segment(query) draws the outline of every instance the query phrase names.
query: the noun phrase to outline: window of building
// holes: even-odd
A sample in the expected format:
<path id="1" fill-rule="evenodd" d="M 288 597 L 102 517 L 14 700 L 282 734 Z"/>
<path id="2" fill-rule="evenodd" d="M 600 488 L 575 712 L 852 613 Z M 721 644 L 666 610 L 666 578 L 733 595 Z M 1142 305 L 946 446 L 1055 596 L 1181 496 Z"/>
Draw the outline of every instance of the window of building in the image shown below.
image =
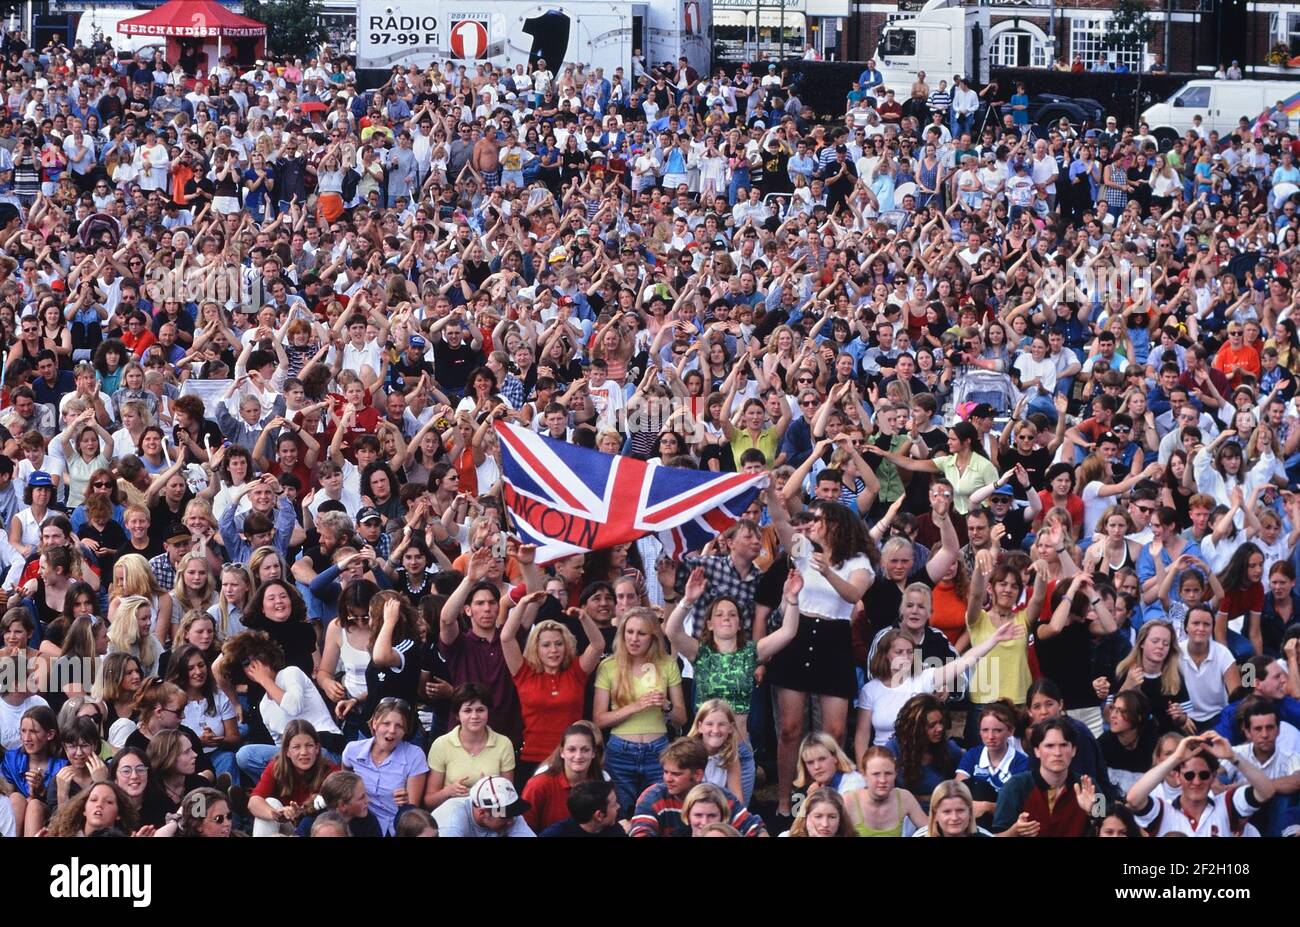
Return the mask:
<path id="1" fill-rule="evenodd" d="M 1114 59 L 1117 63 L 1128 65 L 1132 69 L 1139 69 L 1145 60 L 1146 48 L 1138 50 L 1116 49 L 1107 49 L 1103 43 L 1109 27 L 1109 17 L 1071 17 L 1070 43 L 1071 59 L 1079 58 L 1088 68 Z"/>
<path id="2" fill-rule="evenodd" d="M 1020 68 L 1029 67 L 1042 68 L 1048 65 L 1045 45 L 1029 32 L 1018 30 L 1007 30 L 994 37 L 990 55 L 993 66 L 997 67 Z"/>
<path id="3" fill-rule="evenodd" d="M 1283 39 L 1289 47 L 1291 56 L 1300 55 L 1300 13 L 1287 13 L 1285 16 L 1285 34 Z"/>

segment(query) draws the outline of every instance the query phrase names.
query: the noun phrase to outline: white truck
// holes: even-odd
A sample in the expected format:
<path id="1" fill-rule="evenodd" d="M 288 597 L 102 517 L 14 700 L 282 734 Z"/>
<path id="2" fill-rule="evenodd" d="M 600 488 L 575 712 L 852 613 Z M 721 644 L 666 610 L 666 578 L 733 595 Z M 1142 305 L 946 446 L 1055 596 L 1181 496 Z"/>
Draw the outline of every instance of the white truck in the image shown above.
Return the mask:
<path id="1" fill-rule="evenodd" d="M 899 97 L 905 97 L 918 72 L 924 70 L 932 87 L 940 80 L 952 81 L 953 74 L 961 74 L 981 84 L 988 80 L 987 50 L 990 22 L 988 8 L 984 6 L 965 6 L 958 0 L 929 0 L 914 18 L 897 20 L 883 27 L 875 54 L 877 65 L 886 85 L 899 88 Z M 978 50 L 974 41 L 976 25 L 984 41 Z"/>
<path id="2" fill-rule="evenodd" d="M 357 66 L 360 71 L 388 71 L 395 65 L 423 66 L 448 59 L 505 66 L 543 58 L 550 70 L 558 74 L 563 64 L 578 63 L 603 68 L 608 77 L 620 66 L 630 80 L 633 50 L 641 49 L 648 62 L 675 61 L 683 55 L 700 74 L 709 72 L 711 0 L 656 0 L 645 4 L 572 1 L 559 5 L 527 0 L 499 0 L 478 4 L 446 0 L 359 0 L 357 7 Z"/>

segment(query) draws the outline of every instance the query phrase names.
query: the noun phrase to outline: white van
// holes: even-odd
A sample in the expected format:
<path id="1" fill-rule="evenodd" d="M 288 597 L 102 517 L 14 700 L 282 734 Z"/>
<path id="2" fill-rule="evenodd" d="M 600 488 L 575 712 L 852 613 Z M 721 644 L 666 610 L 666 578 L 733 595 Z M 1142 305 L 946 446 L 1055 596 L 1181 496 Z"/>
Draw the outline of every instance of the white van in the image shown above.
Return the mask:
<path id="1" fill-rule="evenodd" d="M 1176 139 L 1183 136 L 1193 128 L 1192 117 L 1200 114 L 1205 131 L 1218 131 L 1222 136 L 1235 130 L 1241 118 L 1246 117 L 1253 122 L 1266 110 L 1281 100 L 1285 100 L 1300 91 L 1300 82 L 1251 80 L 1233 81 L 1205 79 L 1192 81 L 1177 91 L 1166 101 L 1150 107 L 1141 114 L 1163 151 Z"/>

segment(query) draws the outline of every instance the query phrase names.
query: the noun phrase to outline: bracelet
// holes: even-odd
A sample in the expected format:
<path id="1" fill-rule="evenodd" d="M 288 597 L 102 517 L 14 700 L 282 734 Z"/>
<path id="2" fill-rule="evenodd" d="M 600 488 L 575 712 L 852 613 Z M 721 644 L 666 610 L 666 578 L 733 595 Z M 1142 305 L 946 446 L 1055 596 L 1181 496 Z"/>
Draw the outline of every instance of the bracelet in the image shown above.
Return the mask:
<path id="1" fill-rule="evenodd" d="M 1099 596 L 1090 600 L 1090 604 L 1094 606 L 1101 601 L 1101 597 Z"/>

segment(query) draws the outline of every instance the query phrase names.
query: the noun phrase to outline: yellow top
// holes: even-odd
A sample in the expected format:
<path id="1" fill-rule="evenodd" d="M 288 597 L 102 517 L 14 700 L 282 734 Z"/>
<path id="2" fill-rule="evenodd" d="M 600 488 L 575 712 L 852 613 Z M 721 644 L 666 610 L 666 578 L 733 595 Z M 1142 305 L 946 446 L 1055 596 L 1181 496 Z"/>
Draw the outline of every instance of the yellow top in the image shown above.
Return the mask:
<path id="1" fill-rule="evenodd" d="M 509 739 L 489 729 L 487 743 L 478 755 L 471 755 L 461 746 L 459 725 L 433 742 L 428 753 L 428 763 L 431 771 L 443 773 L 445 784 L 465 779 L 467 786 L 471 786 L 485 776 L 491 776 L 515 769 L 514 747 Z"/>
<path id="2" fill-rule="evenodd" d="M 776 427 L 764 428 L 756 441 L 752 439 L 748 429 L 739 428 L 730 443 L 734 461 L 738 467 L 742 453 L 746 450 L 757 447 L 764 455 L 767 468 L 772 469 L 779 450 Z"/>
<path id="3" fill-rule="evenodd" d="M 988 704 L 1004 697 L 1018 705 L 1023 703 L 1032 680 L 1027 658 L 1027 636 L 1021 635 L 1011 640 L 998 643 L 991 652 L 980 660 L 971 674 L 970 699 L 974 704 Z M 970 624 L 970 642 L 972 647 L 977 646 L 991 637 L 996 629 L 988 613 L 981 609 L 975 621 Z M 1029 617 L 1026 609 L 1015 613 L 1012 620 L 1022 628 L 1028 629 Z"/>
<path id="4" fill-rule="evenodd" d="M 676 660 L 664 658 L 657 664 L 645 664 L 633 681 L 633 694 L 638 698 L 656 689 L 668 694 L 670 688 L 681 684 L 680 672 Z M 651 706 L 633 715 L 612 729 L 612 733 L 620 736 L 646 734 L 667 734 L 667 729 L 663 708 L 659 706 Z M 615 704 L 613 695 L 616 666 L 615 658 L 604 659 L 598 668 L 594 683 L 596 688 L 605 690 L 611 694 L 610 709 L 616 709 L 624 706 Z"/>

